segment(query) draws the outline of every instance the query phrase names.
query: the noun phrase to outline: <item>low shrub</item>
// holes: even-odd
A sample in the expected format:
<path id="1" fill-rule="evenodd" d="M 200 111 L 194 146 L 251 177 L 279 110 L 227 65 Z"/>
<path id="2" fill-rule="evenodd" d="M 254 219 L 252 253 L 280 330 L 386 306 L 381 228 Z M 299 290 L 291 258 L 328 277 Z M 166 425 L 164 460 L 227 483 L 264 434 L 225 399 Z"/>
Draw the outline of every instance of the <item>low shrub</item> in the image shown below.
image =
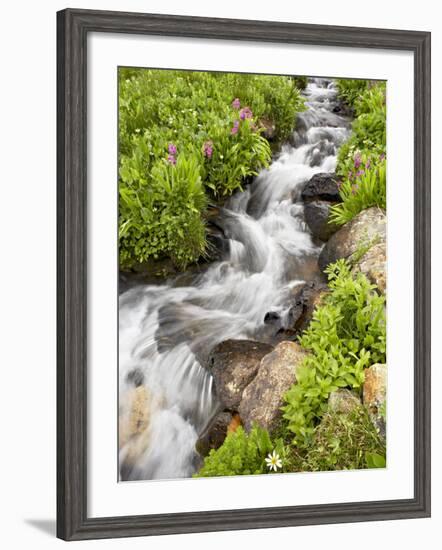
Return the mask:
<path id="1" fill-rule="evenodd" d="M 356 155 L 354 161 L 354 166 L 357 169 L 348 172 L 347 177 L 342 180 L 339 189 L 342 202 L 337 204 L 333 205 L 330 211 L 330 222 L 338 225 L 342 225 L 348 222 L 365 209 L 375 206 L 386 210 L 386 164 L 385 157 L 382 156 L 374 163 L 369 156 Z"/>
<path id="2" fill-rule="evenodd" d="M 271 469 L 267 466 L 266 459 L 269 454 L 275 452 L 281 459 L 282 467 L 280 471 L 284 471 L 285 462 L 284 458 L 287 452 L 281 439 L 272 442 L 268 432 L 264 429 L 254 424 L 249 434 L 246 432 L 243 427 L 239 427 L 236 431 L 228 434 L 222 445 L 217 449 L 212 449 L 204 461 L 204 465 L 193 477 L 205 477 L 262 474 L 269 473 Z"/>
<path id="3" fill-rule="evenodd" d="M 371 420 L 365 407 L 361 406 L 347 414 L 332 412 L 327 412 L 318 426 L 311 444 L 306 452 L 296 453 L 293 459 L 294 469 L 298 471 L 313 471 L 346 470 L 385 467 L 386 445 L 385 439 L 381 437 Z"/>
<path id="4" fill-rule="evenodd" d="M 369 81 L 364 79 L 337 79 L 336 82 L 339 97 L 350 107 L 354 108 L 356 102 L 359 98 L 367 89 Z"/>
<path id="5" fill-rule="evenodd" d="M 283 416 L 292 435 L 294 445 L 305 448 L 311 443 L 317 424 L 327 411 L 327 401 L 331 392 L 344 387 L 360 390 L 364 380 L 364 369 L 374 363 L 385 362 L 386 345 L 385 298 L 374 292 L 375 288 L 362 273 L 352 274 L 346 260 L 340 260 L 326 268 L 331 292 L 325 297 L 322 305 L 316 309 L 309 327 L 300 338 L 301 345 L 311 352 L 297 370 L 297 384 L 293 385 L 286 394 L 283 409 Z"/>

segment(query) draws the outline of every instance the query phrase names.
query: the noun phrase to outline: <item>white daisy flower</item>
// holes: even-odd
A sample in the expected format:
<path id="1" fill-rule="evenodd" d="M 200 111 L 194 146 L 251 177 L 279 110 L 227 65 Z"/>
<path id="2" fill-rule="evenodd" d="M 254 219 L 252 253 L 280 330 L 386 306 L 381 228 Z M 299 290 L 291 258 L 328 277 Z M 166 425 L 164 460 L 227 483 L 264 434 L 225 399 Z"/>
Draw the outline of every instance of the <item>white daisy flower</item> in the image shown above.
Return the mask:
<path id="1" fill-rule="evenodd" d="M 265 460 L 269 469 L 270 470 L 274 470 L 275 472 L 279 469 L 277 468 L 282 468 L 282 461 L 279 456 L 276 452 L 277 451 L 273 450 L 273 453 L 269 453 L 267 458 Z"/>

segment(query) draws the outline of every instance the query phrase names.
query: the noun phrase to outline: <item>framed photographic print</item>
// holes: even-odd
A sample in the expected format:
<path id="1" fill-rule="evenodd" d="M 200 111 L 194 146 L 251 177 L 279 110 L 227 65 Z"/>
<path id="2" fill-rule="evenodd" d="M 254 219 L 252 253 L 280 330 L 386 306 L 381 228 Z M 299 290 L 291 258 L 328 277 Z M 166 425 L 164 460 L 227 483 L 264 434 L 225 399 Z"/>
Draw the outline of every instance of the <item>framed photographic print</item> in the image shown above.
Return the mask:
<path id="1" fill-rule="evenodd" d="M 71 540 L 423 517 L 430 515 L 430 33 L 420 32 L 66 9 L 57 17 L 58 73 L 58 330 L 57 435 L 58 537 Z"/>

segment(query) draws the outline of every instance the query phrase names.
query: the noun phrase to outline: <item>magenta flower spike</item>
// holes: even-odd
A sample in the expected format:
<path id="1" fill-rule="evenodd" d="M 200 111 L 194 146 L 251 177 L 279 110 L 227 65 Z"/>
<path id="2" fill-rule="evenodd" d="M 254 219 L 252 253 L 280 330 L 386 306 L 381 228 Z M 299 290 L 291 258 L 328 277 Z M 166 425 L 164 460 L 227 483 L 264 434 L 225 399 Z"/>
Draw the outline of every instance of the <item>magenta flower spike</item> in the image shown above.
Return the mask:
<path id="1" fill-rule="evenodd" d="M 170 154 L 169 156 L 168 154 L 168 159 L 167 159 L 170 164 L 175 165 L 176 165 L 176 159 L 174 155 Z"/>
<path id="2" fill-rule="evenodd" d="M 241 109 L 240 108 L 240 102 L 239 98 L 235 98 L 232 102 L 232 107 L 237 110 Z"/>
<path id="3" fill-rule="evenodd" d="M 234 135 L 238 133 L 239 125 L 239 121 L 235 119 L 233 127 L 231 129 L 231 134 Z"/>
<path id="4" fill-rule="evenodd" d="M 357 170 L 359 168 L 362 162 L 361 156 L 358 152 L 354 157 L 354 166 Z"/>
<path id="5" fill-rule="evenodd" d="M 177 147 L 173 143 L 169 143 L 168 147 L 168 151 L 170 155 L 176 155 L 177 151 Z"/>
<path id="6" fill-rule="evenodd" d="M 210 141 L 206 141 L 203 145 L 203 153 L 205 157 L 210 159 L 212 157 L 213 151 L 213 142 L 209 140 Z"/>
<path id="7" fill-rule="evenodd" d="M 253 114 L 250 108 L 248 107 L 244 107 L 240 112 L 240 118 L 241 120 L 250 119 L 253 117 Z"/>

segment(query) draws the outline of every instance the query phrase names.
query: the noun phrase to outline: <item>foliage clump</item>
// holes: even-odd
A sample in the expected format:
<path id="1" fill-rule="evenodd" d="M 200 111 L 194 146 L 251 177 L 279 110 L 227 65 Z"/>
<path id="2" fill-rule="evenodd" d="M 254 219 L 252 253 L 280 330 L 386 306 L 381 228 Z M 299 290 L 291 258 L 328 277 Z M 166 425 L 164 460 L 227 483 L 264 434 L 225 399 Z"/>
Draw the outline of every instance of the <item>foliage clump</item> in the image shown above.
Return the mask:
<path id="1" fill-rule="evenodd" d="M 372 422 L 366 409 L 361 405 L 348 414 L 336 412 L 327 412 L 322 419 L 316 430 L 311 444 L 306 451 L 295 453 L 292 460 L 295 471 L 313 471 L 346 470 L 381 467 L 385 467 L 386 444 L 385 439 L 381 436 Z"/>
<path id="2" fill-rule="evenodd" d="M 270 145 L 262 135 L 264 128 L 263 120 L 271 121 L 275 129 L 275 142 L 287 138 L 293 127 L 296 113 L 304 109 L 303 98 L 291 77 L 179 71 L 171 71 L 121 68 L 119 72 L 119 225 L 120 265 L 124 268 L 130 268 L 151 258 L 170 257 L 180 268 L 197 260 L 206 250 L 204 212 L 209 201 L 225 196 L 242 187 L 244 181 L 268 165 L 271 157 Z"/>
<path id="3" fill-rule="evenodd" d="M 268 469 L 265 460 L 268 454 L 275 450 L 282 458 L 285 454 L 284 447 L 281 439 L 273 443 L 269 434 L 264 428 L 254 425 L 248 434 L 241 425 L 235 432 L 228 434 L 222 445 L 217 449 L 212 449 L 209 454 L 205 459 L 203 467 L 200 470 L 194 477 L 206 477 L 261 474 L 267 473 Z"/>
<path id="4" fill-rule="evenodd" d="M 364 369 L 374 363 L 385 363 L 386 343 L 385 298 L 374 291 L 376 287 L 362 273 L 352 274 L 346 260 L 339 260 L 326 269 L 331 292 L 324 298 L 323 305 L 315 310 L 311 323 L 300 339 L 301 345 L 311 352 L 297 369 L 297 383 L 291 387 L 285 396 L 285 404 L 283 408 L 283 416 L 292 435 L 294 445 L 302 448 L 310 444 L 319 421 L 327 411 L 327 401 L 331 392 L 345 387 L 360 391 L 364 380 Z"/>
<path id="5" fill-rule="evenodd" d="M 340 225 L 347 223 L 360 212 L 374 205 L 386 210 L 386 86 L 385 82 L 370 83 L 370 81 L 349 80 L 338 80 L 337 85 L 341 97 L 353 107 L 356 117 L 353 122 L 350 138 L 341 147 L 339 151 L 336 172 L 341 177 L 340 194 L 343 202 L 332 207 L 331 211 L 330 222 Z"/>

